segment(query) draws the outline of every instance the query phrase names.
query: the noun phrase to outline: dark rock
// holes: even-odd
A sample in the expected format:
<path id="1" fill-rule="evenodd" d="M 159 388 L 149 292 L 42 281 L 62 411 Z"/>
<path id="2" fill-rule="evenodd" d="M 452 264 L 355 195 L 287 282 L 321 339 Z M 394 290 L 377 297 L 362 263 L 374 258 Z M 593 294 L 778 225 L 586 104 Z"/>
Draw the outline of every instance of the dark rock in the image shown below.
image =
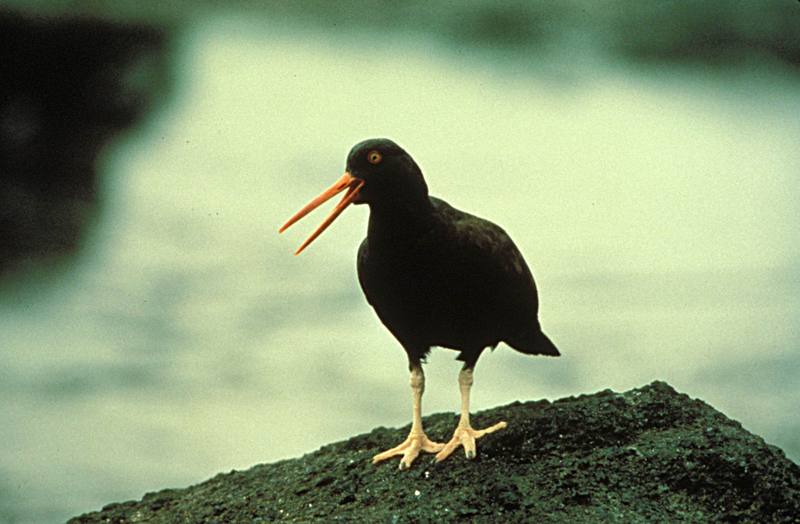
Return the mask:
<path id="1" fill-rule="evenodd" d="M 0 112 L 0 275 L 32 262 L 50 261 L 75 252 L 98 209 L 98 160 L 105 146 L 120 133 L 133 125 L 152 109 L 157 100 L 163 100 L 170 83 L 166 29 L 85 18 L 50 18 L 27 16 L 0 7 Z"/>
<path id="2" fill-rule="evenodd" d="M 479 456 L 472 462 L 458 454 L 435 466 L 429 456 L 421 456 L 409 471 L 397 471 L 395 462 L 372 466 L 371 455 L 404 439 L 409 427 L 393 430 L 379 428 L 296 459 L 256 466 L 246 471 L 223 474 L 190 488 L 147 494 L 141 502 L 108 505 L 102 510 L 71 519 L 71 523 L 185 522 L 358 521 L 381 522 L 517 522 L 800 522 L 800 468 L 783 454 L 703 402 L 681 394 L 661 381 L 621 394 L 609 391 L 558 400 L 516 403 L 475 414 L 476 428 L 505 418 L 508 428 L 479 441 Z M 437 413 L 425 419 L 426 429 L 433 438 L 447 439 L 455 424 L 454 416 Z"/>

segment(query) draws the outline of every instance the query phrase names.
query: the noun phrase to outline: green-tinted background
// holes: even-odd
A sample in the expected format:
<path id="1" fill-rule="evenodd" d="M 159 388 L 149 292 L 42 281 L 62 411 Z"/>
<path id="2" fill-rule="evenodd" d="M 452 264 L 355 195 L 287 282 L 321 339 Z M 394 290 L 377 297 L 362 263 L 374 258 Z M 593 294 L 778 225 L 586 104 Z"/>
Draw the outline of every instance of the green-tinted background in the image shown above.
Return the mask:
<path id="1" fill-rule="evenodd" d="M 0 522 L 55 522 L 113 501 L 138 497 L 148 490 L 195 483 L 220 471 L 290 457 L 379 425 L 403 425 L 410 415 L 405 355 L 362 298 L 355 275 L 355 252 L 365 230 L 367 208 L 352 208 L 300 258 L 291 254 L 322 217 L 315 215 L 279 237 L 276 228 L 301 205 L 340 176 L 348 148 L 363 138 L 387 135 L 404 146 L 422 166 L 432 193 L 503 226 L 522 249 L 540 285 L 542 324 L 564 353 L 561 359 L 530 358 L 502 346 L 479 361 L 473 397 L 474 410 L 520 399 L 551 398 L 608 388 L 627 389 L 659 378 L 712 404 L 797 459 L 800 455 L 798 320 L 800 305 L 798 210 L 800 121 L 800 3 L 786 1 L 728 3 L 712 10 L 706 2 L 406 3 L 392 7 L 381 2 L 237 4 L 223 10 L 208 4 L 139 2 L 108 7 L 13 4 L 14 9 L 64 19 L 78 15 L 159 25 L 169 34 L 170 94 L 145 118 L 103 150 L 97 165 L 100 209 L 76 251 L 53 270 L 32 267 L 6 275 L 0 288 Z M 425 412 L 458 409 L 455 353 L 436 349 L 428 363 Z"/>

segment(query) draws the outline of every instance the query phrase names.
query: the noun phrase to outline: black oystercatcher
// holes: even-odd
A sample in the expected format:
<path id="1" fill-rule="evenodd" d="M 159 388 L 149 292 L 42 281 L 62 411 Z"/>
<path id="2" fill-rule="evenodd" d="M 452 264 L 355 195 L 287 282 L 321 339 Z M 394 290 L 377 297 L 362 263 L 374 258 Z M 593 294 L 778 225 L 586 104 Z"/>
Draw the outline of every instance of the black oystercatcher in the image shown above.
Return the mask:
<path id="1" fill-rule="evenodd" d="M 346 190 L 344 197 L 320 226 L 297 250 L 297 255 L 316 238 L 351 203 L 368 204 L 370 209 L 368 232 L 358 251 L 358 275 L 363 292 L 380 319 L 402 345 L 408 355 L 413 402 L 413 416 L 410 434 L 403 443 L 374 457 L 375 463 L 401 454 L 400 469 L 408 468 L 421 451 L 436 453 L 437 463 L 447 457 L 461 444 L 468 459 L 476 456 L 476 439 L 505 427 L 504 421 L 482 430 L 472 429 L 469 418 L 469 397 L 474 367 L 483 350 L 503 342 L 524 354 L 558 356 L 560 352 L 541 330 L 538 318 L 538 297 L 532 274 L 511 238 L 497 225 L 454 208 L 442 200 L 430 196 L 421 170 L 408 153 L 389 139 L 370 139 L 357 144 L 348 155 L 346 172 L 336 183 L 304 207 L 281 227 L 281 232 L 333 196 Z M 461 394 L 461 417 L 452 439 L 446 444 L 431 441 L 423 431 L 421 415 L 421 399 L 424 388 L 422 362 L 433 345 L 461 351 L 457 358 L 465 362 L 458 378 Z"/>

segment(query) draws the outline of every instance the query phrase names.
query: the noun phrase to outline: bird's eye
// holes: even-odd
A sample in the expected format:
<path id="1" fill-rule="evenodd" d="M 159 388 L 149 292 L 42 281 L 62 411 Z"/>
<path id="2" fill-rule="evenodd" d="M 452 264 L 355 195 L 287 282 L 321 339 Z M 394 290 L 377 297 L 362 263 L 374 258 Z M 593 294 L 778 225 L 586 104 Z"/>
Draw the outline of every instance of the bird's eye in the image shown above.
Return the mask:
<path id="1" fill-rule="evenodd" d="M 381 153 L 376 150 L 373 150 L 368 153 L 367 158 L 368 162 L 374 165 L 378 164 L 382 161 L 382 157 Z"/>

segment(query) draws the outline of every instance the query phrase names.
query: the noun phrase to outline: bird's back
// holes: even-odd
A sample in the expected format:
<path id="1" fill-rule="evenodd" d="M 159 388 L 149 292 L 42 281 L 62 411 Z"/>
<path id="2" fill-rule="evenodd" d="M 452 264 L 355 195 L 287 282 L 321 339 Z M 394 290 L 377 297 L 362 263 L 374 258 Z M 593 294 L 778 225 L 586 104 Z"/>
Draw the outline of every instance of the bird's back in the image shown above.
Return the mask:
<path id="1" fill-rule="evenodd" d="M 358 260 L 359 281 L 368 300 L 382 321 L 407 349 L 411 347 L 426 350 L 431 346 L 441 346 L 468 352 L 478 352 L 503 340 L 523 353 L 558 354 L 556 349 L 541 332 L 538 321 L 538 298 L 532 275 L 521 254 L 509 236 L 498 225 L 456 209 L 442 200 L 430 197 L 434 215 L 430 226 L 405 242 L 380 242 L 372 230 L 360 246 Z"/>

